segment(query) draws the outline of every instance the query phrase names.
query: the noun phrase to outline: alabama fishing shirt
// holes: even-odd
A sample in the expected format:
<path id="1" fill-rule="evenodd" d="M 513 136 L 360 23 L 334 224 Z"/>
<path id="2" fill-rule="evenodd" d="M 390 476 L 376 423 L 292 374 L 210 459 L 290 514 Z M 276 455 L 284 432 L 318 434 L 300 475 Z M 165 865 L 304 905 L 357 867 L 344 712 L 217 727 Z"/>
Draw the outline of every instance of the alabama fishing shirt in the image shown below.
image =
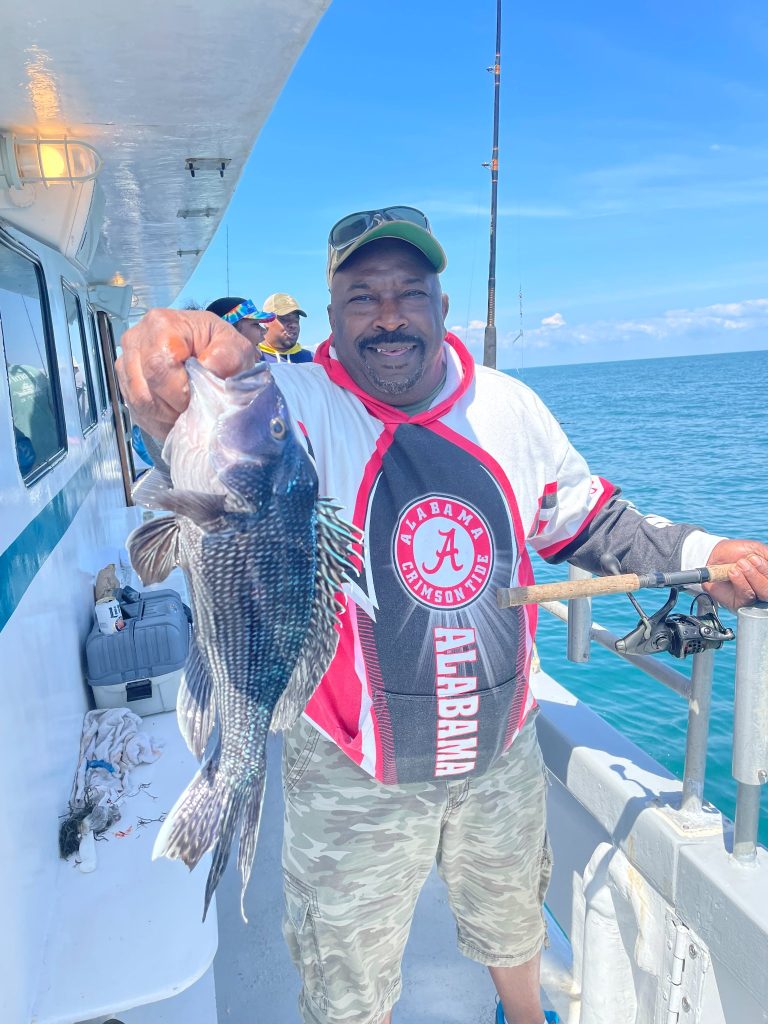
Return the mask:
<path id="1" fill-rule="evenodd" d="M 309 720 L 369 774 L 387 784 L 462 777 L 485 771 L 514 740 L 534 702 L 528 680 L 538 607 L 497 608 L 496 589 L 533 583 L 527 545 L 547 559 L 558 560 L 617 491 L 611 483 L 592 474 L 541 400 L 522 381 L 477 365 L 458 337 L 446 336 L 447 380 L 429 410 L 410 416 L 361 392 L 335 357 L 330 340 L 319 347 L 313 366 L 270 368 L 318 469 L 320 495 L 337 499 L 344 507 L 342 513 L 364 534 L 356 574 L 346 589 L 346 609 L 339 619 L 340 638 L 335 658 L 305 710 Z"/>

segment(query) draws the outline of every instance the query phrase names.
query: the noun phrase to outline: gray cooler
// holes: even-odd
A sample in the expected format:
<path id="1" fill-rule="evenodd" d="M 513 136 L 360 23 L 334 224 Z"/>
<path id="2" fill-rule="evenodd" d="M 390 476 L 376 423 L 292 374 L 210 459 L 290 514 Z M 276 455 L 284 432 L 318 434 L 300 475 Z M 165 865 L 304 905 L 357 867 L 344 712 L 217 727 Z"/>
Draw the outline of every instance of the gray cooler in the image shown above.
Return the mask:
<path id="1" fill-rule="evenodd" d="M 143 592 L 128 591 L 120 602 L 126 626 L 122 631 L 104 635 L 95 624 L 86 641 L 87 680 L 93 690 L 96 706 L 102 708 L 127 707 L 139 714 L 145 715 L 174 709 L 182 669 L 186 661 L 190 638 L 190 619 L 188 611 L 176 591 L 167 589 Z"/>

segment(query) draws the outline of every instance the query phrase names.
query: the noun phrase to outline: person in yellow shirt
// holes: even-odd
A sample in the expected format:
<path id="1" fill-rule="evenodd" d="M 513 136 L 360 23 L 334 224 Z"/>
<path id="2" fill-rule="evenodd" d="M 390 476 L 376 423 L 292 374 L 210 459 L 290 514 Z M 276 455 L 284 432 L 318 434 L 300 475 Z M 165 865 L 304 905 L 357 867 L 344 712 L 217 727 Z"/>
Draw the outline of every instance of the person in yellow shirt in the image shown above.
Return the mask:
<path id="1" fill-rule="evenodd" d="M 295 363 L 310 362 L 314 359 L 312 353 L 302 348 L 298 342 L 300 331 L 300 317 L 307 317 L 294 298 L 286 293 L 273 293 L 263 301 L 263 311 L 275 314 L 275 319 L 267 325 L 265 337 L 259 347 L 262 354 L 262 358 L 269 362 L 288 362 Z"/>

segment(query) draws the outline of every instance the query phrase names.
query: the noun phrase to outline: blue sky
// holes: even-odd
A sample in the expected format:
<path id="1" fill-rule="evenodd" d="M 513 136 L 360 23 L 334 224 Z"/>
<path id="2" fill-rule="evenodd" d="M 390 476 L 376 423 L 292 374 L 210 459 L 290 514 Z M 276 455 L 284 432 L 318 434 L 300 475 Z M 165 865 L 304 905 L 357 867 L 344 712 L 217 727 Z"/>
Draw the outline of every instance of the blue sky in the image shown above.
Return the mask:
<path id="1" fill-rule="evenodd" d="M 498 365 L 502 368 L 768 348 L 768 10 L 763 0 L 644 0 L 640 4 L 551 1 L 547 4 L 508 2 L 504 9 L 497 282 Z M 399 203 L 424 209 L 449 257 L 442 284 L 452 303 L 448 323 L 480 357 L 486 305 L 490 179 L 480 164 L 490 156 L 493 90 L 495 0 L 365 0 L 333 0 L 295 69 L 259 138 L 222 225 L 179 300 L 205 303 L 226 293 L 226 227 L 229 231 L 230 291 L 258 301 L 275 290 L 293 293 L 309 314 L 301 338 L 311 348 L 326 336 L 325 240 L 331 223 L 348 212 Z"/>

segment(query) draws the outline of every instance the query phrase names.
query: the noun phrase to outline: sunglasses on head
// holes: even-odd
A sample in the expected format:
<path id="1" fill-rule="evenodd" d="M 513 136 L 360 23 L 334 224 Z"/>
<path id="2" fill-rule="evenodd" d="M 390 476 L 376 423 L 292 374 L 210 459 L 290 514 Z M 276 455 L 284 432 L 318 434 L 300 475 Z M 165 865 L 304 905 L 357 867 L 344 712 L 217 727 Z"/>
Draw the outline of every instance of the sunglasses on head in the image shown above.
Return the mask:
<path id="1" fill-rule="evenodd" d="M 383 222 L 402 221 L 408 222 L 416 225 L 431 233 L 431 228 L 427 218 L 420 210 L 407 206 L 395 206 L 377 210 L 360 212 L 348 215 L 337 222 L 331 230 L 329 237 L 329 245 L 337 252 L 341 251 L 358 239 L 373 227 Z"/>

